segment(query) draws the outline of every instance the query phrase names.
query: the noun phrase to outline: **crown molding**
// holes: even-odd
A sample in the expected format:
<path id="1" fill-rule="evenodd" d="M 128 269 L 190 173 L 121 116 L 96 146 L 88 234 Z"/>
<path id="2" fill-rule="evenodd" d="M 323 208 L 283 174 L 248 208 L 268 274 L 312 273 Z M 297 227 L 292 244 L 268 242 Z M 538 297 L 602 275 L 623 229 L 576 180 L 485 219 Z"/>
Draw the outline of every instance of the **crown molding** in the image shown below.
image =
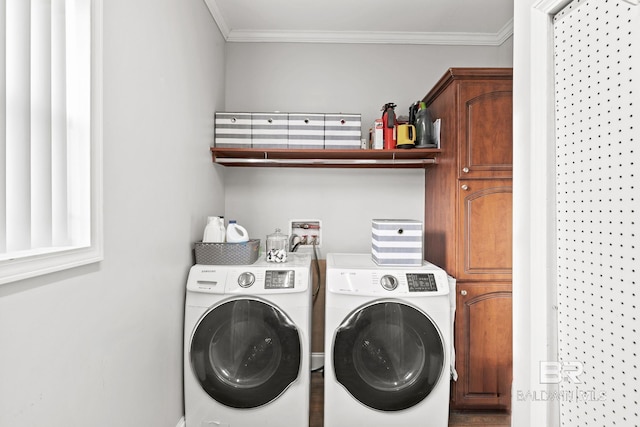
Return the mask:
<path id="1" fill-rule="evenodd" d="M 457 32 L 447 33 L 425 32 L 371 32 L 349 31 L 336 32 L 320 31 L 278 31 L 230 30 L 223 15 L 218 6 L 216 0 L 204 0 L 209 9 L 212 16 L 224 38 L 228 42 L 277 43 L 329 43 L 362 44 L 452 45 L 471 45 L 498 46 L 504 43 L 513 33 L 513 19 L 507 22 L 504 27 L 496 33 L 477 33 Z"/>
<path id="2" fill-rule="evenodd" d="M 223 38 L 228 41 L 230 31 L 222 13 L 217 4 L 216 0 L 204 0 L 211 14 L 219 29 L 222 34 Z"/>
<path id="3" fill-rule="evenodd" d="M 330 32 L 308 31 L 260 31 L 234 30 L 229 33 L 226 39 L 229 42 L 241 42 L 266 43 L 270 42 L 291 43 L 324 43 L 369 44 L 444 45 L 481 45 L 498 46 L 505 42 L 513 33 L 513 21 L 496 34 L 478 33 L 438 33 L 416 32 Z"/>
<path id="4" fill-rule="evenodd" d="M 495 45 L 501 45 L 505 42 L 511 37 L 513 36 L 514 30 L 514 21 L 512 17 L 503 27 L 499 32 L 495 34 L 495 41 L 496 41 Z"/>

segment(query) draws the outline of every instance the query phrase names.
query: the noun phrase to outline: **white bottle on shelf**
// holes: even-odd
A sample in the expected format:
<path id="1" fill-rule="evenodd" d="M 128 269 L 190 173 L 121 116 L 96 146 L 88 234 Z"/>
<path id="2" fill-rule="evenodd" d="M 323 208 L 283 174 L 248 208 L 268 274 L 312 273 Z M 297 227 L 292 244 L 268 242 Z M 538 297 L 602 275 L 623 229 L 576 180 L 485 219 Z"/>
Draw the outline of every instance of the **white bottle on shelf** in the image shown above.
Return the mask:
<path id="1" fill-rule="evenodd" d="M 238 224 L 235 220 L 230 220 L 226 232 L 226 241 L 229 243 L 238 243 L 245 242 L 249 241 L 249 236 L 247 230 L 243 227 Z"/>
<path id="2" fill-rule="evenodd" d="M 221 243 L 225 241 L 225 236 L 226 232 L 224 224 L 224 217 L 210 216 L 207 221 L 207 224 L 204 231 L 203 239 L 202 241 L 206 243 Z"/>

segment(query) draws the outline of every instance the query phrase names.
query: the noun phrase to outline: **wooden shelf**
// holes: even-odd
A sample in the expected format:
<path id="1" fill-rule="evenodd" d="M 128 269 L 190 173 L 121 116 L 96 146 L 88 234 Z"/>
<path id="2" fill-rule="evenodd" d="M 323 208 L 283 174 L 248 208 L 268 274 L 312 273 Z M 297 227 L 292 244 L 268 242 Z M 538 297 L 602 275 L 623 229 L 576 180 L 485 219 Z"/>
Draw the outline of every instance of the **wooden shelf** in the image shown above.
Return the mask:
<path id="1" fill-rule="evenodd" d="M 243 167 L 288 167 L 363 168 L 425 168 L 437 163 L 437 156 L 442 150 L 432 148 L 420 149 L 368 150 L 358 149 L 353 150 L 337 149 L 275 149 L 253 148 L 220 148 L 212 147 L 211 150 L 213 162 L 226 166 Z"/>

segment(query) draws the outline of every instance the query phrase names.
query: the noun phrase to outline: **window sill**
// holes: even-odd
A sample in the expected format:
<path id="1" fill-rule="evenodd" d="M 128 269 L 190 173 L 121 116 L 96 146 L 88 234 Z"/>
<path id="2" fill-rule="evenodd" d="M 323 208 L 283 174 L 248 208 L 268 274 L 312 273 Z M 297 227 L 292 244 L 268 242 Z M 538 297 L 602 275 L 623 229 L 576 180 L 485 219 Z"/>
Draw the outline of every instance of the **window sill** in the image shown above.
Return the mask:
<path id="1" fill-rule="evenodd" d="M 96 247 L 56 248 L 50 248 L 46 251 L 40 251 L 37 254 L 32 251 L 19 257 L 14 254 L 4 259 L 0 258 L 0 285 L 72 268 L 101 261 L 103 258 L 102 248 Z"/>

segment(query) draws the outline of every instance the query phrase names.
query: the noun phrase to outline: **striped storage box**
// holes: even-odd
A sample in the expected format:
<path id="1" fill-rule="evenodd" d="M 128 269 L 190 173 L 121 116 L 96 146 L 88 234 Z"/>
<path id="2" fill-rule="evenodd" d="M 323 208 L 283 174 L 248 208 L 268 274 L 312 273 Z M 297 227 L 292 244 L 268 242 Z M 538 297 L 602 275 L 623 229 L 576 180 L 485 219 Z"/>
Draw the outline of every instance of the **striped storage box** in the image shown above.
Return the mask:
<path id="1" fill-rule="evenodd" d="M 320 149 L 324 148 L 324 114 L 320 113 L 309 114 L 295 113 L 289 113 L 288 118 L 288 147 L 295 149 Z"/>
<path id="2" fill-rule="evenodd" d="M 325 114 L 325 130 L 324 145 L 326 149 L 361 149 L 361 114 Z"/>
<path id="3" fill-rule="evenodd" d="M 252 146 L 255 148 L 288 148 L 288 113 L 252 113 Z"/>
<path id="4" fill-rule="evenodd" d="M 251 113 L 247 113 L 215 112 L 215 146 L 227 148 L 249 148 L 252 146 L 251 125 Z"/>
<path id="5" fill-rule="evenodd" d="M 396 219 L 374 219 L 372 222 L 372 257 L 375 262 L 380 265 L 399 266 L 411 266 L 422 265 L 423 261 L 423 237 L 422 222 L 414 220 Z"/>

